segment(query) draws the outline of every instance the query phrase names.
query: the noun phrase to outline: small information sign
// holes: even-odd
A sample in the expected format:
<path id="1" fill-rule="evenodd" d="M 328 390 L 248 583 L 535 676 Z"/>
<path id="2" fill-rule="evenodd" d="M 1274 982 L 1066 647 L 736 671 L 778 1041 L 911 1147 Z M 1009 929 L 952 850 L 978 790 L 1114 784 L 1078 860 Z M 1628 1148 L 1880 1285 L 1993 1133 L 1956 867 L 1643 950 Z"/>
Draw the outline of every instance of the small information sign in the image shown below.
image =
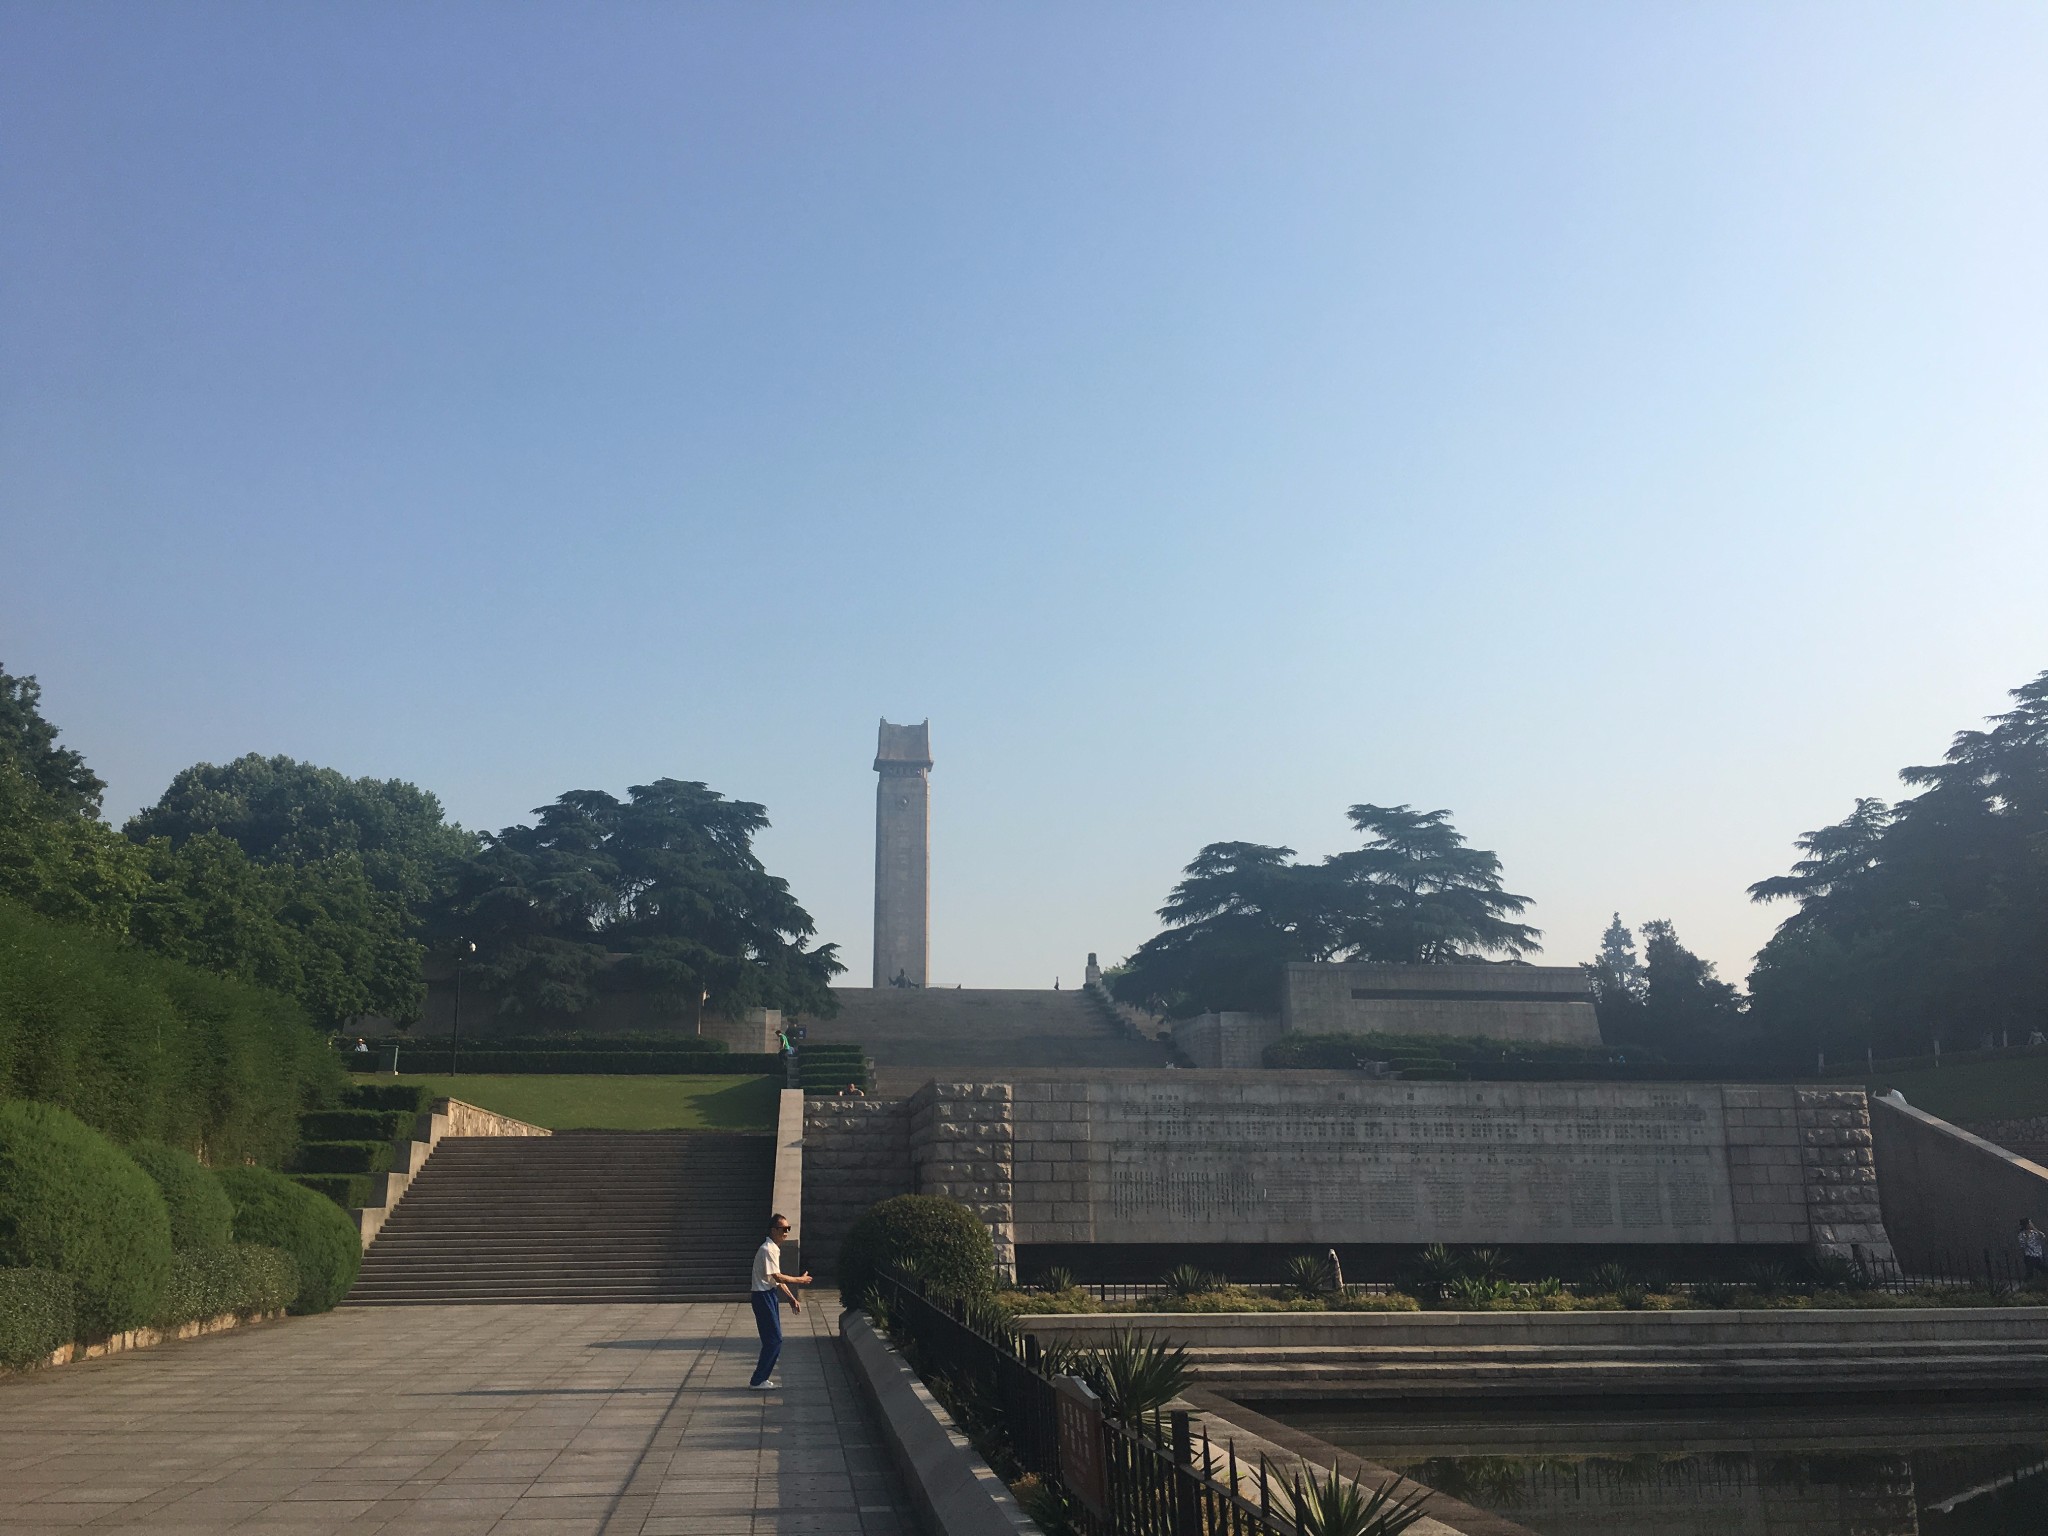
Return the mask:
<path id="1" fill-rule="evenodd" d="M 1068 1493 L 1081 1502 L 1095 1519 L 1108 1517 L 1107 1444 L 1102 1413 L 1097 1395 L 1081 1380 L 1068 1376 L 1056 1377 L 1060 1479 Z"/>

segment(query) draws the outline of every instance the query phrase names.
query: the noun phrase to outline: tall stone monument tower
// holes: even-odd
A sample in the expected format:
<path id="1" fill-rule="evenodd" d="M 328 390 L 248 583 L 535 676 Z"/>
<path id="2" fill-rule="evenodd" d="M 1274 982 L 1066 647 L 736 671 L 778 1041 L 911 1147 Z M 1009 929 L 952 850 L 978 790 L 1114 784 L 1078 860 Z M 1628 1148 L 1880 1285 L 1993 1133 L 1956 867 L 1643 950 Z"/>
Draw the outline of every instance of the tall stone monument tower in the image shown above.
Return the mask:
<path id="1" fill-rule="evenodd" d="M 926 985 L 928 969 L 929 875 L 929 808 L 928 773 L 933 764 L 929 746 L 929 723 L 894 725 L 881 721 L 874 768 L 879 774 L 877 803 L 873 986 L 879 989 L 893 984 Z"/>

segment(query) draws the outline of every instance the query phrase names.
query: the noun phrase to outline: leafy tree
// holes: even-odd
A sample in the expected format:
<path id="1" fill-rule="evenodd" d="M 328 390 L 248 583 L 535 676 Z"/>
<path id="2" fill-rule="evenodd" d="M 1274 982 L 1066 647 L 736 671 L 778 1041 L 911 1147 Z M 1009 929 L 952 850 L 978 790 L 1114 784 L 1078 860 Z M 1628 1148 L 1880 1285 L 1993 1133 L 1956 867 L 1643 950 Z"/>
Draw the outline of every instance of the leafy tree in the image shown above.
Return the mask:
<path id="1" fill-rule="evenodd" d="M 1502 890 L 1497 856 L 1465 846 L 1444 810 L 1416 813 L 1408 807 L 1361 804 L 1350 807 L 1350 822 L 1368 839 L 1363 847 L 1310 864 L 1294 863 L 1294 849 L 1246 843 L 1217 843 L 1201 850 L 1158 914 L 1167 928 L 1139 948 L 1106 982 L 1118 999 L 1181 1018 L 1209 1010 L 1276 1011 L 1285 963 L 1337 958 L 1418 963 L 1472 961 L 1494 954 L 1520 955 L 1536 947 L 1537 930 L 1508 919 L 1528 906 L 1528 899 Z"/>
<path id="2" fill-rule="evenodd" d="M 572 791 L 536 811 L 537 824 L 512 826 L 485 840 L 483 851 L 463 864 L 455 897 L 439 922 L 443 937 L 459 933 L 479 947 L 474 975 L 498 991 L 505 1012 L 576 1015 L 606 992 L 631 992 L 663 999 L 693 1021 L 704 1007 L 730 1016 L 756 1005 L 825 1016 L 836 1010 L 829 979 L 843 970 L 833 944 L 811 946 L 816 927 L 782 879 L 769 875 L 752 850 L 752 837 L 769 824 L 762 805 L 728 799 L 700 783 L 664 779 L 631 787 L 624 802 L 599 790 Z"/>
<path id="3" fill-rule="evenodd" d="M 45 916 L 120 936 L 128 932 L 130 909 L 149 879 L 146 854 L 91 814 L 79 814 L 67 798 L 46 791 L 13 761 L 0 758 L 0 893 Z"/>
<path id="4" fill-rule="evenodd" d="M 335 770 L 281 756 L 248 754 L 223 765 L 200 763 L 180 772 L 157 802 L 131 819 L 126 830 L 137 842 L 163 836 L 178 848 L 194 836 L 214 832 L 234 842 L 256 863 L 302 867 L 340 856 L 355 856 L 374 889 L 395 896 L 414 913 L 447 890 L 456 865 L 478 850 L 477 838 L 447 821 L 436 796 L 405 781 L 347 777 Z"/>
<path id="5" fill-rule="evenodd" d="M 106 785 L 86 767 L 80 752 L 55 746 L 58 730 L 40 713 L 40 686 L 34 676 L 14 677 L 0 667 L 0 763 L 10 764 L 56 803 L 64 813 L 97 817 Z"/>
<path id="6" fill-rule="evenodd" d="M 1615 912 L 1601 939 L 1600 948 L 1595 960 L 1582 966 L 1593 994 L 1603 1039 L 1612 1043 L 1641 1037 L 1640 1016 L 1648 984 L 1632 931 Z"/>
<path id="7" fill-rule="evenodd" d="M 1167 929 L 1145 943 L 1104 980 L 1118 998 L 1178 1018 L 1209 1010 L 1276 1012 L 1281 978 L 1286 961 L 1327 959 L 1336 949 L 1335 888 L 1321 867 L 1294 864 L 1294 849 L 1246 843 L 1216 843 L 1201 849 L 1158 913 Z"/>
<path id="8" fill-rule="evenodd" d="M 1527 909 L 1530 899 L 1503 890 L 1498 856 L 1488 851 L 1470 848 L 1450 824 L 1448 809 L 1416 813 L 1405 805 L 1390 807 L 1361 804 L 1350 807 L 1349 820 L 1368 840 L 1363 848 L 1329 857 L 1324 864 L 1341 885 L 1338 953 L 1359 960 L 1414 964 L 1469 962 L 1500 954 L 1514 958 L 1538 949 L 1539 930 L 1508 918 Z"/>
<path id="9" fill-rule="evenodd" d="M 1798 903 L 1758 956 L 1750 981 L 1753 1014 L 1770 1036 L 1804 1048 L 1921 1048 L 1932 1035 L 1958 1045 L 2013 1031 L 2048 1027 L 2048 671 L 2011 693 L 2016 705 L 1980 730 L 1959 732 L 1941 763 L 1905 768 L 1900 777 L 1919 792 L 1893 805 L 1861 798 L 1844 821 L 1803 835 L 1792 872 L 1751 886 L 1752 899 Z"/>
<path id="10" fill-rule="evenodd" d="M 148 844 L 150 882 L 135 901 L 130 928 L 137 941 L 163 955 L 294 996 L 323 1027 L 332 1028 L 358 1013 L 410 1018 L 418 1012 L 420 947 L 407 933 L 407 917 L 395 899 L 373 888 L 355 855 L 335 855 L 298 867 L 260 866 L 225 836 L 205 831 L 176 846 L 161 837 Z"/>
<path id="11" fill-rule="evenodd" d="M 1641 928 L 1644 945 L 1644 990 L 1640 1018 L 1643 1039 L 1678 1060 L 1718 1054 L 1731 1044 L 1743 1027 L 1742 1000 L 1736 987 L 1717 978 L 1714 965 L 1683 946 L 1669 920 L 1652 920 Z"/>

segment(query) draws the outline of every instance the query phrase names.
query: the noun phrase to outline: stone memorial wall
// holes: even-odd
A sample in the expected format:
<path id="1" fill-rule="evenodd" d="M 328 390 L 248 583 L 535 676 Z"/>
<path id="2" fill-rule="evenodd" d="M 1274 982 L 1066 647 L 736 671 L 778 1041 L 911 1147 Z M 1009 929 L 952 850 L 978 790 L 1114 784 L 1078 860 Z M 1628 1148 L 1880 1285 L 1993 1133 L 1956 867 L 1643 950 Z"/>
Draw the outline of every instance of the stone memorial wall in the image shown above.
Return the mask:
<path id="1" fill-rule="evenodd" d="M 831 1108 L 816 1110 L 820 1154 L 868 1159 L 858 1175 L 893 1193 L 906 1187 L 960 1197 L 988 1221 L 1003 1256 L 1027 1244 L 1585 1244 L 1589 1245 L 1800 1244 L 1843 1254 L 1890 1257 L 1878 1208 L 1866 1099 L 1860 1089 L 1703 1084 L 1632 1085 L 1375 1082 L 1348 1074 L 1225 1072 L 1106 1072 L 1091 1080 L 926 1085 L 903 1106 L 905 1135 L 892 1155 L 835 1125 Z"/>

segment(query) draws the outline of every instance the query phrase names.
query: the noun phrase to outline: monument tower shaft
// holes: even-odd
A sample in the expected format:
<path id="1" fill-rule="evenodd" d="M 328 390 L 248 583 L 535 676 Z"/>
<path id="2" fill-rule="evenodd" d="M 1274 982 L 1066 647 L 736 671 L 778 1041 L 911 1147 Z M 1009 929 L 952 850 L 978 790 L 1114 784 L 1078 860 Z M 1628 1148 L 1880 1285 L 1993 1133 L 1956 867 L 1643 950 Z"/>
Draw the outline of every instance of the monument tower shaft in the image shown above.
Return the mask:
<path id="1" fill-rule="evenodd" d="M 878 774 L 872 986 L 879 988 L 895 984 L 926 985 L 929 959 L 929 772 L 932 766 L 928 721 L 915 725 L 895 725 L 881 721 L 874 768 Z"/>

